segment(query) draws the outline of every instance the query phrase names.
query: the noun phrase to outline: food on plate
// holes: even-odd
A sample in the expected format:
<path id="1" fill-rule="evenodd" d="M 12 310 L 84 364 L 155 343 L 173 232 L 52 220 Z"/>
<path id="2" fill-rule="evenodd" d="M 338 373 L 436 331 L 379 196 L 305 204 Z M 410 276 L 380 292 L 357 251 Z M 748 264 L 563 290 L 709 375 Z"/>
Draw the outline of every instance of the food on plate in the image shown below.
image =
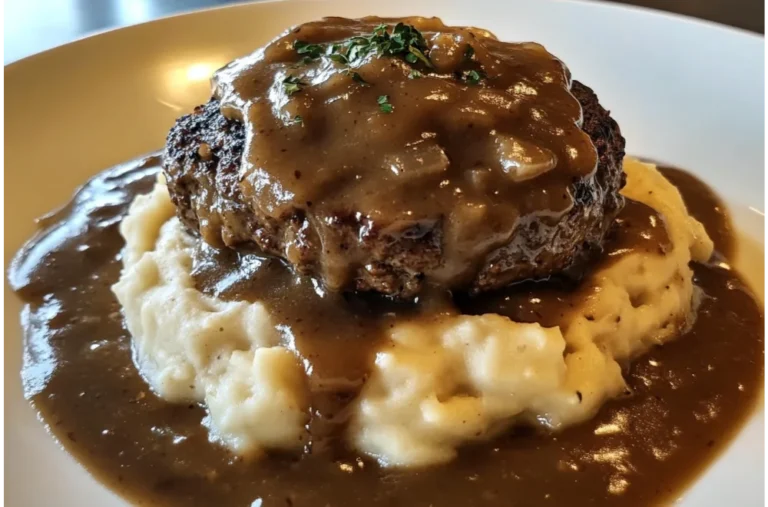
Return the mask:
<path id="1" fill-rule="evenodd" d="M 408 25 L 392 21 L 391 36 L 379 19 L 351 20 L 333 18 L 300 26 L 254 54 L 231 63 L 214 76 L 214 98 L 177 122 L 169 134 L 164 161 L 169 190 L 183 222 L 212 245 L 259 250 L 285 259 L 301 273 L 315 275 L 331 290 L 372 290 L 397 297 L 410 298 L 432 283 L 446 288 L 479 291 L 502 287 L 512 282 L 558 274 L 585 262 L 599 247 L 621 205 L 623 139 L 616 124 L 587 86 L 572 80 L 566 66 L 537 43 L 515 44 L 500 42 L 481 29 L 447 27 L 435 19 L 415 22 L 426 35 Z"/>
<path id="2" fill-rule="evenodd" d="M 590 88 L 572 79 L 567 66 L 537 43 L 504 43 L 483 29 L 447 26 L 435 18 L 400 18 L 326 19 L 297 26 L 250 55 L 231 62 L 213 76 L 213 97 L 171 128 L 163 153 L 105 171 L 87 183 L 68 206 L 42 219 L 43 230 L 17 254 L 8 276 L 13 287 L 25 301 L 25 391 L 57 436 L 110 485 L 143 501 L 177 505 L 460 505 L 552 502 L 639 505 L 665 501 L 688 481 L 749 413 L 762 385 L 763 310 L 729 265 L 734 241 L 725 208 L 704 184 L 682 172 L 625 156 L 621 131 Z"/>
<path id="3" fill-rule="evenodd" d="M 638 220 L 619 232 L 606 253 L 612 260 L 597 268 L 560 306 L 557 326 L 544 328 L 538 323 L 519 323 L 499 315 L 458 315 L 450 308 L 395 324 L 386 331 L 383 345 L 371 350 L 376 359 L 353 410 L 350 437 L 357 447 L 388 465 L 411 466 L 433 464 L 453 459 L 456 446 L 474 440 L 485 439 L 519 421 L 556 430 L 592 416 L 605 400 L 622 393 L 626 387 L 618 364 L 672 338 L 691 325 L 698 303 L 688 262 L 708 260 L 713 246 L 701 224 L 689 216 L 677 191 L 651 166 L 627 160 L 625 194 L 637 199 L 621 220 Z M 136 362 L 155 392 L 172 402 L 203 402 L 208 409 L 211 434 L 244 456 L 268 448 L 301 448 L 307 441 L 309 387 L 300 360 L 280 343 L 280 334 L 262 301 L 228 300 L 205 294 L 195 284 L 195 242 L 177 218 L 166 187 L 158 182 L 150 194 L 136 198 L 120 228 L 126 242 L 121 279 L 113 289 L 124 310 L 126 324 L 133 337 Z"/>

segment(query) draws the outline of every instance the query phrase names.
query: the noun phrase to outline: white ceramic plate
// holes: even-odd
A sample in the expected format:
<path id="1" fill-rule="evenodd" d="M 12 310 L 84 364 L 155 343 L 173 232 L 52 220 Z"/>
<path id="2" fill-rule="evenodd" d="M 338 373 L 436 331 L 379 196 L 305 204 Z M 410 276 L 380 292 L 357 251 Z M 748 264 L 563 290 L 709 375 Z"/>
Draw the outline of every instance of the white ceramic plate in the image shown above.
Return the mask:
<path id="1" fill-rule="evenodd" d="M 745 234 L 738 263 L 759 294 L 763 294 L 763 227 L 764 53 L 763 38 L 719 26 L 643 10 L 581 2 L 472 0 L 454 5 L 438 0 L 390 0 L 371 5 L 364 2 L 340 0 L 325 2 L 280 2 L 243 5 L 173 17 L 88 38 L 22 60 L 5 68 L 6 223 L 5 264 L 34 229 L 33 219 L 66 200 L 75 187 L 100 170 L 161 147 L 174 119 L 208 97 L 210 71 L 262 44 L 292 24 L 328 15 L 437 15 L 449 23 L 486 27 L 505 40 L 536 40 L 567 62 L 575 77 L 592 86 L 620 124 L 629 151 L 693 170 L 726 197 L 738 226 Z M 125 503 L 99 484 L 55 444 L 22 396 L 19 376 L 21 349 L 18 321 L 19 305 L 6 285 L 5 323 L 6 501 L 12 506 L 119 506 Z M 763 494 L 763 405 L 719 460 L 683 495 L 682 504 L 691 506 L 762 505 Z"/>

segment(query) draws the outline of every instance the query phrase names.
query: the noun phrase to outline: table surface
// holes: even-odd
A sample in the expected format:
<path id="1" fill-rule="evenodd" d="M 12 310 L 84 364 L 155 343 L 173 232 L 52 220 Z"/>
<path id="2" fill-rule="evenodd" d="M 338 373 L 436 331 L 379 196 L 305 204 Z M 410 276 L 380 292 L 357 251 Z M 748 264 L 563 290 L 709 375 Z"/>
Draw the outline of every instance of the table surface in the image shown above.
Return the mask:
<path id="1" fill-rule="evenodd" d="M 4 41 L 5 45 L 4 60 L 5 64 L 32 54 L 67 42 L 93 32 L 142 22 L 180 12 L 235 3 L 240 0 L 5 0 Z M 764 0 L 613 0 L 619 2 L 668 11 L 709 20 L 764 34 Z"/>

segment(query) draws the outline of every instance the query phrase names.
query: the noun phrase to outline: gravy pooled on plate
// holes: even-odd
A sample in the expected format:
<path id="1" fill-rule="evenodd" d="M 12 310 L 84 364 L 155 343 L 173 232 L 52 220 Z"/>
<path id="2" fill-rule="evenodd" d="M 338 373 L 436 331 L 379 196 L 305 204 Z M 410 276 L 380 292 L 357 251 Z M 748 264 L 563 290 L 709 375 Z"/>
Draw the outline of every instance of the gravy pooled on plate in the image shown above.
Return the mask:
<path id="1" fill-rule="evenodd" d="M 652 166 L 624 159 L 624 140 L 617 125 L 587 86 L 573 80 L 564 64 L 536 43 L 503 43 L 487 32 L 416 17 L 400 20 L 331 18 L 300 26 L 216 73 L 212 100 L 176 122 L 163 153 L 105 171 L 85 184 L 67 206 L 40 219 L 42 230 L 19 251 L 8 272 L 11 286 L 24 301 L 24 391 L 60 442 L 111 487 L 142 505 L 301 506 L 371 505 L 518 506 L 582 504 L 637 506 L 668 502 L 708 463 L 743 423 L 761 392 L 763 372 L 763 310 L 727 261 L 734 256 L 734 237 L 724 207 L 704 184 L 681 170 L 663 170 L 682 195 Z"/>
<path id="2" fill-rule="evenodd" d="M 762 391 L 763 317 L 761 308 L 735 273 L 713 265 L 696 266 L 696 281 L 706 295 L 692 330 L 634 362 L 625 373 L 630 391 L 624 399 L 608 403 L 593 420 L 550 436 L 520 430 L 492 442 L 466 449 L 450 464 L 413 473 L 386 470 L 334 444 L 302 457 L 277 455 L 254 463 L 244 462 L 210 441 L 201 420 L 206 414 L 197 405 L 170 405 L 150 392 L 131 361 L 130 341 L 110 287 L 120 272 L 119 256 L 123 243 L 116 227 L 136 194 L 149 191 L 159 170 L 159 159 L 151 158 L 132 165 L 123 165 L 95 177 L 68 206 L 43 220 L 44 231 L 21 251 L 8 275 L 13 287 L 27 303 L 21 319 L 25 332 L 24 384 L 26 393 L 62 444 L 108 485 L 142 505 L 249 505 L 259 497 L 265 506 L 347 505 L 355 502 L 376 505 L 433 503 L 447 506 L 498 505 L 513 497 L 520 506 L 569 502 L 640 506 L 668 501 L 714 458 L 750 413 Z M 311 303 L 310 286 L 286 284 L 292 277 L 288 268 L 266 258 L 257 268 L 263 296 L 280 322 L 297 330 L 311 329 L 329 350 L 323 357 L 325 372 L 340 368 L 341 361 L 352 367 L 367 346 L 350 351 L 350 341 L 327 340 L 338 326 L 376 326 L 377 303 L 351 295 L 343 307 L 333 306 L 346 320 L 336 321 L 323 316 L 330 304 L 320 296 Z M 472 313 L 495 312 L 523 320 L 558 321 L 557 304 L 568 304 L 561 287 L 538 283 L 511 288 L 490 296 L 456 301 L 461 309 Z M 720 209 L 720 213 L 697 214 L 709 231 L 724 231 L 715 235 L 718 251 L 726 260 L 733 257 L 733 242 L 724 208 L 704 185 L 688 175 L 680 188 L 691 211 Z M 622 245 L 647 245 L 647 228 L 633 228 L 648 211 L 630 203 L 619 218 L 630 223 L 615 239 Z M 211 252 L 200 258 L 199 282 L 204 290 L 215 290 L 216 282 L 238 269 L 225 261 L 231 253 L 221 252 L 216 269 L 203 269 L 203 258 L 213 259 Z M 313 423 L 333 437 L 333 422 L 320 417 Z M 245 295 L 253 288 L 235 283 L 227 290 Z M 551 303 L 554 293 L 564 300 Z M 547 301 L 542 310 L 535 300 Z"/>

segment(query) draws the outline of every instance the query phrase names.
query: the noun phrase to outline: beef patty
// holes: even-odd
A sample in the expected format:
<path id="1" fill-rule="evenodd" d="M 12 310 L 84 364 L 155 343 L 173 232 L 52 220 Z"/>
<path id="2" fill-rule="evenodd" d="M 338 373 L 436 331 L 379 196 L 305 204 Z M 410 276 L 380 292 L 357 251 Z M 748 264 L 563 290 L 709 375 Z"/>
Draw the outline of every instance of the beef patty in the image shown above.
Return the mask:
<path id="1" fill-rule="evenodd" d="M 285 259 L 300 273 L 317 276 L 332 290 L 374 291 L 400 298 L 415 297 L 428 283 L 477 292 L 497 288 L 519 281 L 572 272 L 596 252 L 622 205 L 624 140 L 619 128 L 589 87 L 571 79 L 565 66 L 538 46 L 526 52 L 525 79 L 510 82 L 500 64 L 509 45 L 470 31 L 455 36 L 459 41 L 471 40 L 474 54 L 456 65 L 478 65 L 489 84 L 459 88 L 450 79 L 461 79 L 460 69 L 445 79 L 445 95 L 475 93 L 467 105 L 484 101 L 492 84 L 519 93 L 520 103 L 535 95 L 530 111 L 535 119 L 552 118 L 575 97 L 584 121 L 548 120 L 547 129 L 526 130 L 526 139 L 547 140 L 543 145 L 557 152 L 558 165 L 576 159 L 593 148 L 560 139 L 565 125 L 579 125 L 596 149 L 592 169 L 576 174 L 545 165 L 550 151 L 522 146 L 533 169 L 544 167 L 544 174 L 520 178 L 510 185 L 507 180 L 520 165 L 514 154 L 518 137 L 499 137 L 493 124 L 482 134 L 495 136 L 496 143 L 477 144 L 475 120 L 454 116 L 436 118 L 437 112 L 473 111 L 459 103 L 425 114 L 418 109 L 425 103 L 426 79 L 414 79 L 409 66 L 391 64 L 370 70 L 378 60 L 370 60 L 359 68 L 366 82 L 388 72 L 389 82 L 402 81 L 414 96 L 421 89 L 420 102 L 409 102 L 403 86 L 381 96 L 376 83 L 360 87 L 351 78 L 341 91 L 316 91 L 307 86 L 314 73 L 294 80 L 301 85 L 274 100 L 275 87 L 287 82 L 278 69 L 293 69 L 302 62 L 291 55 L 270 56 L 270 46 L 247 65 L 231 64 L 218 79 L 216 96 L 176 122 L 167 139 L 164 167 L 170 193 L 183 223 L 213 246 L 259 250 Z M 284 36 L 321 41 L 363 33 L 358 21 L 334 20 L 334 27 L 304 25 Z M 344 104 L 344 113 L 388 101 L 395 109 L 370 112 L 365 127 L 331 109 L 339 97 L 349 98 L 351 86 L 362 99 Z M 398 157 L 376 158 L 395 131 L 424 131 L 422 142 L 407 144 Z M 298 102 L 302 114 L 288 119 L 265 108 L 245 111 L 243 97 L 272 98 L 272 111 Z M 338 153 L 335 163 L 344 168 L 369 159 L 378 172 L 337 172 L 322 180 L 329 154 Z M 415 25 L 424 31 L 432 60 L 439 66 L 442 25 L 430 35 L 431 25 L 418 18 Z M 492 110 L 501 124 L 508 122 L 514 135 L 535 121 L 507 120 L 508 112 Z M 546 88 L 557 65 L 562 65 L 563 90 Z M 412 166 L 424 171 L 406 183 L 397 170 Z M 244 74 L 253 82 L 270 81 L 263 89 L 243 88 Z M 400 126 L 377 127 L 374 122 L 399 118 Z M 494 168 L 484 157 L 490 152 L 504 163 Z M 311 64 L 328 71 L 330 63 L 319 57 Z M 275 177 L 268 167 L 277 167 L 276 159 L 283 161 Z M 295 160 L 286 165 L 285 158 L 298 149 Z M 251 74 L 263 63 L 263 74 Z M 329 79 L 326 88 L 341 85 Z"/>

